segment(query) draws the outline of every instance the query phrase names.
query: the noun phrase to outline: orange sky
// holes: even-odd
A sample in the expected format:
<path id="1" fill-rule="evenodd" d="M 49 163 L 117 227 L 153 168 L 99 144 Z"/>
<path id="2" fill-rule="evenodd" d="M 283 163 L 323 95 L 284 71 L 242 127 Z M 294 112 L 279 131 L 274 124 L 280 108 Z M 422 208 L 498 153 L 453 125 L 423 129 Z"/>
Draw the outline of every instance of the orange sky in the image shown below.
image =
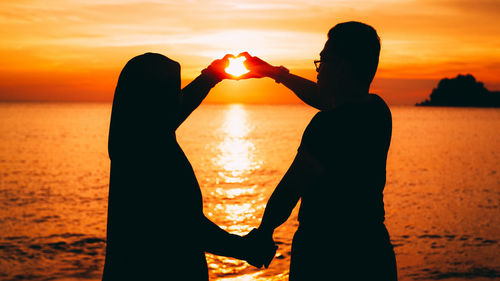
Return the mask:
<path id="1" fill-rule="evenodd" d="M 180 1 L 85 0 L 46 1 L 38 0 L 17 0 L 0 4 L 0 100 L 110 101 L 120 70 L 128 60 L 134 56 L 148 51 L 159 52 L 181 63 L 183 84 L 191 80 L 213 60 L 226 54 L 247 51 L 264 59 L 275 65 L 284 65 L 293 72 L 315 80 L 313 60 L 318 58 L 325 41 L 328 30 L 337 23 L 350 20 L 366 22 L 376 28 L 382 40 L 382 49 L 379 69 L 371 91 L 378 93 L 391 104 L 411 104 L 425 99 L 441 77 L 453 77 L 460 73 L 472 73 L 491 90 L 500 90 L 500 0 L 372 0 L 358 1 L 354 0 L 238 1 L 234 0 Z M 207 102 L 292 103 L 299 101 L 285 88 L 269 79 L 243 81 L 224 81 L 210 93 Z"/>

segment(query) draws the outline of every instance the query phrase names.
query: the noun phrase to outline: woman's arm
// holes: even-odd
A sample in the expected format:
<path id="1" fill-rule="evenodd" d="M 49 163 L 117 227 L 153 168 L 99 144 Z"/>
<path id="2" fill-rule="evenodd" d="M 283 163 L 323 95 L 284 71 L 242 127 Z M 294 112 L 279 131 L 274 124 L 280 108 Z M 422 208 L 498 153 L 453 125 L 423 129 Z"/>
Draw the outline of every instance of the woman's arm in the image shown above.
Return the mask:
<path id="1" fill-rule="evenodd" d="M 234 57 L 231 55 L 226 55 L 224 58 L 213 61 L 207 68 L 202 71 L 202 74 L 195 79 L 181 90 L 180 105 L 180 109 L 178 121 L 176 125 L 176 130 L 187 118 L 201 103 L 215 85 L 225 79 L 230 78 L 230 76 L 225 72 L 225 68 L 229 65 L 229 57 Z"/>
<path id="2" fill-rule="evenodd" d="M 233 234 L 228 233 L 204 216 L 203 217 L 202 227 L 203 235 L 202 233 L 203 244 L 207 252 L 218 255 L 231 257 L 246 261 L 250 264 L 258 268 L 262 267 L 263 265 L 267 268 L 275 254 L 277 248 L 272 238 L 266 240 L 262 240 L 255 236 L 257 232 L 253 231 L 243 237 Z"/>
<path id="3" fill-rule="evenodd" d="M 218 255 L 232 257 L 240 259 L 245 259 L 244 246 L 243 242 L 242 237 L 234 234 L 229 233 L 218 226 L 210 220 L 205 216 L 203 216 L 202 221 L 202 229 L 203 233 L 199 233 L 202 238 L 204 243 L 203 244 L 205 247 L 205 251 Z"/>
<path id="4" fill-rule="evenodd" d="M 211 89 L 220 81 L 216 76 L 206 73 L 202 73 L 189 84 L 183 88 L 181 92 L 180 105 L 180 109 L 179 116 L 176 128 L 177 129 L 187 118 L 201 103 L 208 94 Z"/>

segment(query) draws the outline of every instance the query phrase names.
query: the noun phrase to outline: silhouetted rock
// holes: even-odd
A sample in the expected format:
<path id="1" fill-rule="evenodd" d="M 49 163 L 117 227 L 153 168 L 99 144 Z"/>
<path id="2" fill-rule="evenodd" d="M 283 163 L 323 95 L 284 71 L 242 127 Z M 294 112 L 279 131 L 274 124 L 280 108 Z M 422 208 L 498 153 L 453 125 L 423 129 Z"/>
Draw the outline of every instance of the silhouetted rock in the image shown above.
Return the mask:
<path id="1" fill-rule="evenodd" d="M 485 88 L 483 82 L 476 81 L 475 77 L 470 74 L 459 75 L 455 78 L 449 79 L 450 78 L 445 78 L 440 81 L 437 88 L 434 88 L 429 98 L 423 102 L 415 104 L 418 106 L 446 106 L 469 107 L 500 107 L 500 92 L 497 91 L 493 92 Z"/>

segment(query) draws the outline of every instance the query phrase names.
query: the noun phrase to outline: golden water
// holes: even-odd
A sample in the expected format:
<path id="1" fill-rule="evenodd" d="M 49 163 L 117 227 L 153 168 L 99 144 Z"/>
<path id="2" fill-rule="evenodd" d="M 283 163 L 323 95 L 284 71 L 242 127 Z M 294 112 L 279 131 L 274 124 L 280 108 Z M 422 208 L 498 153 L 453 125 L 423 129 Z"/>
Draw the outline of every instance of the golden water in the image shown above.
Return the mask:
<path id="1" fill-rule="evenodd" d="M 393 115 L 393 137 L 388 160 L 387 184 L 384 196 L 386 207 L 386 223 L 396 250 L 400 280 L 489 280 L 500 277 L 500 154 L 500 109 L 491 109 L 391 107 Z M 74 279 L 99 280 L 103 265 L 109 168 L 106 147 L 111 104 L 58 103 L 0 103 L 0 280 L 37 279 L 69 280 Z M 203 105 L 178 129 L 178 140 L 193 166 L 203 192 L 205 215 L 225 229 L 235 234 L 244 234 L 259 225 L 266 201 L 293 159 L 303 131 L 315 111 L 304 106 Z M 211 280 L 287 280 L 291 240 L 297 225 L 296 210 L 287 222 L 275 231 L 279 249 L 269 269 L 257 270 L 243 261 L 207 254 Z M 135 241 L 150 246 L 147 241 Z"/>

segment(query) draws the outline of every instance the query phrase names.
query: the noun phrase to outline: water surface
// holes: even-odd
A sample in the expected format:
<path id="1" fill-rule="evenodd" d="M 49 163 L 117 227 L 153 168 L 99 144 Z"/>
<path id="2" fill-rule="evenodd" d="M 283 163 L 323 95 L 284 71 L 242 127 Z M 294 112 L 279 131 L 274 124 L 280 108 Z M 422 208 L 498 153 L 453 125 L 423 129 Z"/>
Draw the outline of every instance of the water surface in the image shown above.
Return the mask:
<path id="1" fill-rule="evenodd" d="M 109 164 L 107 156 L 107 136 L 111 104 L 59 103 L 2 103 L 0 107 L 0 280 L 68 280 L 75 279 L 100 280 L 104 260 Z M 500 109 L 390 107 L 393 114 L 393 137 L 389 153 L 387 183 L 384 195 L 387 225 L 396 251 L 400 280 L 490 280 L 500 278 Z M 292 161 L 299 144 L 303 130 L 316 111 L 304 106 L 203 105 L 178 129 L 178 140 L 192 164 L 203 192 L 205 215 L 231 233 L 244 234 L 259 225 L 266 201 Z M 207 254 L 211 280 L 287 280 L 291 240 L 297 225 L 295 209 L 290 219 L 275 232 L 275 239 L 279 244 L 277 256 L 268 270 L 258 270 L 241 261 Z M 149 241 L 135 241 L 149 247 Z"/>

